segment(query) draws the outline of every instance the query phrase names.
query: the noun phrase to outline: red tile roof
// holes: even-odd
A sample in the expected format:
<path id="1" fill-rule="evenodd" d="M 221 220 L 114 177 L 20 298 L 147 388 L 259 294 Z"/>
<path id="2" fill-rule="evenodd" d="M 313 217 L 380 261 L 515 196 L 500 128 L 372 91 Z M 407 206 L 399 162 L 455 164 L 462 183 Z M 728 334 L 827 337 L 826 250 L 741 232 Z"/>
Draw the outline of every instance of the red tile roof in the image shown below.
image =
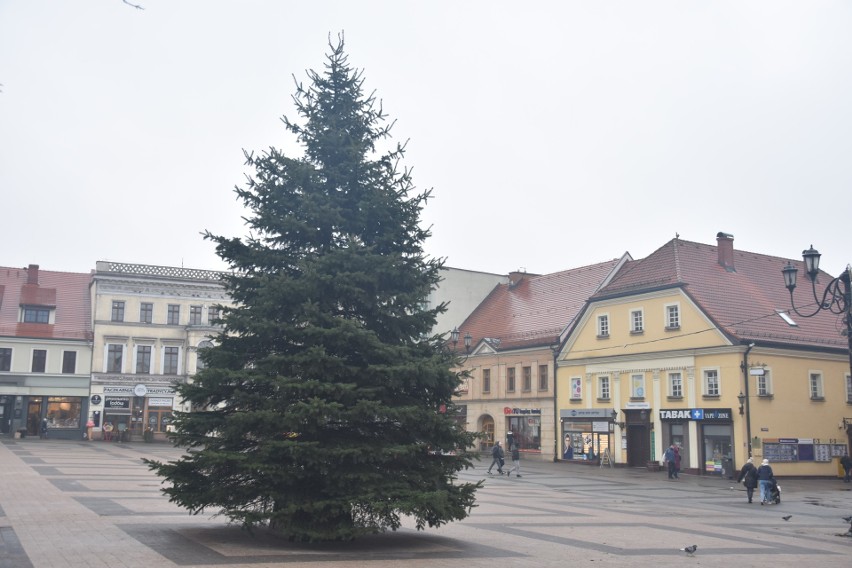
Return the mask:
<path id="1" fill-rule="evenodd" d="M 552 344 L 559 335 L 582 310 L 589 296 L 596 291 L 619 264 L 620 258 L 605 262 L 546 275 L 527 275 L 515 284 L 498 284 L 458 329 L 462 338 L 467 333 L 471 334 L 473 347 L 484 338 L 500 339 L 499 350 L 545 346 Z"/>
<path id="2" fill-rule="evenodd" d="M 630 262 L 603 288 L 593 296 L 592 300 L 640 293 L 668 287 L 680 286 L 732 341 L 805 347 L 848 349 L 847 339 L 839 334 L 844 327 L 842 316 L 824 311 L 811 318 L 801 317 L 790 311 L 790 295 L 785 286 L 781 271 L 790 259 L 737 250 L 732 250 L 733 270 L 721 266 L 719 247 L 675 238 L 644 259 Z M 801 259 L 792 259 L 793 265 L 799 268 L 798 284 L 794 294 L 796 305 L 806 314 L 814 311 L 816 307 L 811 286 Z M 817 278 L 817 288 L 820 293 L 833 278 L 822 271 Z M 790 312 L 790 316 L 797 326 L 791 326 L 778 315 L 778 311 Z M 724 245 L 733 248 L 732 236 L 729 245 Z"/>
<path id="3" fill-rule="evenodd" d="M 91 306 L 89 291 L 91 275 L 87 273 L 77 273 L 44 271 L 32 266 L 28 268 L 0 267 L 0 337 L 18 337 L 52 339 L 92 339 Z M 29 305 L 55 307 L 55 324 L 20 323 L 20 305 Z M 28 283 L 28 275 L 33 274 L 33 267 L 37 274 L 38 284 Z"/>

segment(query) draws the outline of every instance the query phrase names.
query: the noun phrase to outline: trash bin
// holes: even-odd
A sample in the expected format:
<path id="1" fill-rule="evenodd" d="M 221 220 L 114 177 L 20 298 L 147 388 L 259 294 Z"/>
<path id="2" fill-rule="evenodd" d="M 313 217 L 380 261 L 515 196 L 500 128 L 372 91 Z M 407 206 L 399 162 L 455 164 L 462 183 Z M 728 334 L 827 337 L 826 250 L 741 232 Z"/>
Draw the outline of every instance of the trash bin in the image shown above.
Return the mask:
<path id="1" fill-rule="evenodd" d="M 733 479 L 734 475 L 734 471 L 733 462 L 732 458 L 728 457 L 722 457 L 722 476 L 729 479 Z"/>

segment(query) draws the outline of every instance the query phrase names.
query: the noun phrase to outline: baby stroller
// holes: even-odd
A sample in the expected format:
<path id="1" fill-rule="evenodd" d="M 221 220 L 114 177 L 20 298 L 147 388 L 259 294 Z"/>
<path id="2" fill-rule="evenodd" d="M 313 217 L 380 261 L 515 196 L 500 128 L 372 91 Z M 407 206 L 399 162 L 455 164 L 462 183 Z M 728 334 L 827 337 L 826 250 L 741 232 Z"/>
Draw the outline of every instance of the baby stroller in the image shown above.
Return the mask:
<path id="1" fill-rule="evenodd" d="M 781 500 L 781 490 L 780 486 L 777 481 L 774 477 L 769 480 L 769 503 L 780 504 Z"/>

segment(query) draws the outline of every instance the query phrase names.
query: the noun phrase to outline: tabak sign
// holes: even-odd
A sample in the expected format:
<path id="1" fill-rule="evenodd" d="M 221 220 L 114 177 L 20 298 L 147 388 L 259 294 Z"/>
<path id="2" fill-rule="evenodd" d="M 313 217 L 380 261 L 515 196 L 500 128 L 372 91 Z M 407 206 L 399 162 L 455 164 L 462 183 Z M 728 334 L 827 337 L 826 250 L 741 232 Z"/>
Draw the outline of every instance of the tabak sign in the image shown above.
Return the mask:
<path id="1" fill-rule="evenodd" d="M 659 417 L 661 421 L 707 421 L 711 420 L 720 421 L 732 421 L 732 409 L 711 409 L 695 408 L 693 409 L 678 409 L 674 410 L 664 409 L 659 410 Z"/>

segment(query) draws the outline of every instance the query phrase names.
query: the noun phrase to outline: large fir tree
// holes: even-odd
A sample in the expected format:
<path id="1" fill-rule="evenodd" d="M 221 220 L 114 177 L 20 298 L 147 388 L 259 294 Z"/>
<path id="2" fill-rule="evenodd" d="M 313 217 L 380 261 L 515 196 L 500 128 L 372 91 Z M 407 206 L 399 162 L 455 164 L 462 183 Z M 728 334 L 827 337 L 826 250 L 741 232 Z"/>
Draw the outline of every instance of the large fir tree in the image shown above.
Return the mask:
<path id="1" fill-rule="evenodd" d="M 430 233 L 419 225 L 421 211 L 430 192 L 415 193 L 408 169 L 399 169 L 405 146 L 394 143 L 382 152 L 376 144 L 389 141 L 390 126 L 373 96 L 363 94 L 363 74 L 349 66 L 341 38 L 330 46 L 324 73 L 309 71 L 310 86 L 297 85 L 294 102 L 301 121 L 282 120 L 304 148 L 304 157 L 291 158 L 272 148 L 259 155 L 246 153 L 247 164 L 254 170 L 245 187 L 235 190 L 248 209 L 249 238 L 229 238 L 207 234 L 233 272 L 224 280 L 235 307 L 223 310 L 223 329 L 214 346 L 201 355 L 207 365 L 190 384 L 178 386 L 179 394 L 197 410 L 176 416 L 175 443 L 192 450 L 176 462 L 148 462 L 168 483 L 164 490 L 173 501 L 195 513 L 213 511 L 249 527 L 268 525 L 296 541 L 352 539 L 362 534 L 400 528 L 403 517 L 412 516 L 418 529 L 465 518 L 473 505 L 477 484 L 459 483 L 457 473 L 471 465 L 473 436 L 457 424 L 451 400 L 460 378 L 451 371 L 455 360 L 440 337 L 429 334 L 443 306 L 425 308 L 428 293 L 439 283 L 440 260 L 427 257 L 421 247 Z"/>

